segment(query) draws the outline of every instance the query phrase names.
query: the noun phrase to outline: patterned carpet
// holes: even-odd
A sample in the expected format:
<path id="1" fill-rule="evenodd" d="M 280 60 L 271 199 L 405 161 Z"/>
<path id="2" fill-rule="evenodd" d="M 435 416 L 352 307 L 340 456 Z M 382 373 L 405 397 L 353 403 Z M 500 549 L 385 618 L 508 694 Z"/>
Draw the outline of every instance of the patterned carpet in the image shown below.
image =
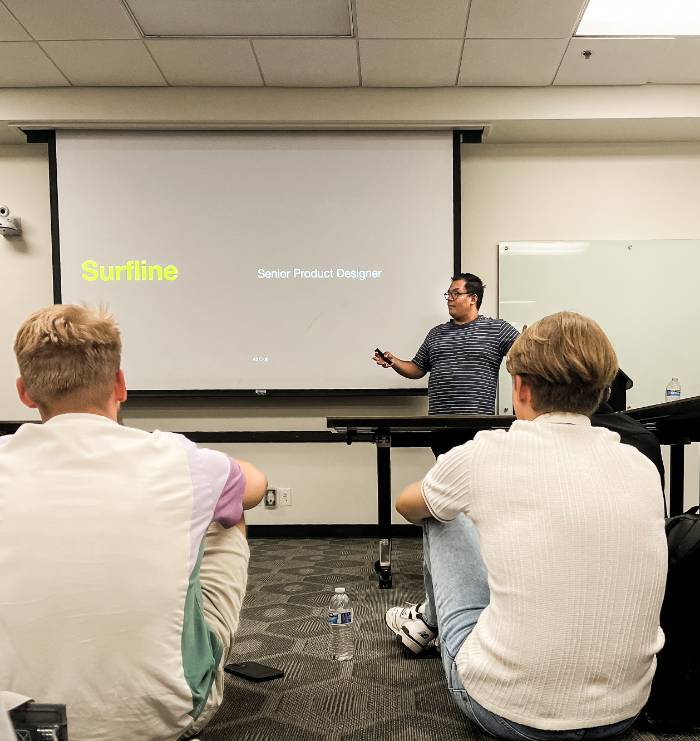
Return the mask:
<path id="1" fill-rule="evenodd" d="M 372 565 L 377 556 L 377 542 L 369 539 L 252 539 L 248 587 L 233 661 L 254 660 L 284 670 L 286 677 L 258 684 L 226 674 L 226 690 L 223 705 L 200 738 L 205 741 L 411 741 L 460 740 L 485 741 L 490 738 L 468 723 L 450 699 L 440 660 L 433 651 L 424 657 L 407 658 L 384 624 L 384 612 L 390 606 L 419 598 L 422 592 L 421 545 L 419 538 L 393 540 L 393 590 L 379 590 Z M 336 662 L 330 658 L 326 611 L 334 586 L 346 586 L 354 604 L 356 624 L 356 650 L 353 662 Z M 635 730 L 621 737 L 623 741 L 652 741 L 656 736 Z M 663 736 L 666 740 L 700 741 L 700 736 Z"/>

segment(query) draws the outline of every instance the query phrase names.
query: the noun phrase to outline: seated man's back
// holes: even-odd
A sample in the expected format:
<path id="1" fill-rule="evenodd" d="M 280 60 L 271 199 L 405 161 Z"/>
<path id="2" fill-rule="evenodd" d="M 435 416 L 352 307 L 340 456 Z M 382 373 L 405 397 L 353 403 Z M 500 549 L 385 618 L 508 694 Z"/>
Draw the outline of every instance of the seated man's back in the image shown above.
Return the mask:
<path id="1" fill-rule="evenodd" d="M 657 621 L 666 575 L 666 548 L 658 474 L 652 463 L 631 446 L 621 444 L 616 433 L 592 426 L 584 414 L 552 413 L 539 415 L 534 421 L 516 421 L 509 431 L 480 432 L 473 441 L 445 456 L 426 477 L 423 490 L 436 518 L 451 519 L 458 510 L 466 513 L 478 530 L 482 557 L 489 575 L 490 601 L 456 659 L 466 686 L 477 701 L 500 714 L 527 725 L 564 729 L 617 722 L 634 714 L 646 698 L 663 637 Z"/>
<path id="2" fill-rule="evenodd" d="M 55 306 L 32 315 L 19 332 L 16 347 L 21 373 L 17 388 L 24 403 L 38 407 L 44 424 L 23 424 L 15 434 L 0 438 L 0 687 L 40 700 L 66 704 L 70 741 L 169 740 L 203 726 L 215 711 L 223 696 L 223 663 L 229 657 L 245 590 L 248 554 L 242 510 L 258 503 L 267 485 L 264 476 L 249 464 L 213 450 L 200 449 L 183 436 L 159 431 L 151 433 L 117 424 L 117 412 L 126 395 L 124 376 L 119 367 L 120 334 L 110 317 L 78 307 Z M 46 393 L 46 389 L 76 378 L 82 383 L 74 391 Z"/>
<path id="3" fill-rule="evenodd" d="M 0 684 L 45 700 L 70 701 L 70 737 L 111 738 L 109 729 L 121 728 L 125 737 L 170 738 L 173 728 L 187 728 L 194 705 L 209 692 L 222 647 L 208 631 L 197 603 L 196 565 L 202 540 L 230 471 L 224 454 L 207 455 L 189 443 L 190 464 L 184 438 L 164 433 L 152 434 L 121 426 L 102 416 L 87 414 L 62 414 L 41 425 L 24 425 L 17 434 L 0 441 L 0 558 L 4 586 L 0 599 L 0 610 L 15 653 L 0 659 L 0 674 L 10 673 Z M 240 492 L 233 506 L 240 518 Z M 218 491 L 210 484 L 220 482 Z"/>

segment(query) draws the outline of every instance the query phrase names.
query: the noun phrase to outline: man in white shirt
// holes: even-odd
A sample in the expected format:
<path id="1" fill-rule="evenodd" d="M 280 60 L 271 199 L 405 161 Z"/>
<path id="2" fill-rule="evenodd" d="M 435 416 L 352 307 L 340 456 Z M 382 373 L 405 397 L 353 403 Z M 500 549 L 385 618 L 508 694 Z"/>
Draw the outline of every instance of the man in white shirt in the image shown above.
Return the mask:
<path id="1" fill-rule="evenodd" d="M 182 435 L 131 428 L 117 423 L 119 409 L 127 394 L 124 374 L 120 367 L 121 337 L 113 318 L 103 312 L 72 305 L 55 305 L 35 313 L 21 326 L 14 345 L 20 372 L 17 387 L 22 402 L 38 410 L 43 424 L 26 424 L 0 440 L 0 687 L 49 702 L 66 704 L 71 741 L 113 741 L 119 739 L 170 741 L 199 730 L 214 714 L 223 697 L 223 667 L 231 653 L 246 586 L 249 555 L 243 511 L 258 504 L 266 490 L 267 478 L 250 463 L 233 459 L 218 451 L 199 448 Z"/>
<path id="2" fill-rule="evenodd" d="M 399 642 L 416 654 L 432 644 L 438 635 L 449 688 L 463 713 L 488 733 L 507 740 L 605 738 L 628 729 L 647 700 L 663 636 L 658 623 L 668 564 L 659 476 L 653 464 L 635 448 L 621 444 L 617 433 L 590 425 L 590 416 L 606 393 L 617 369 L 617 358 L 607 337 L 593 320 L 566 311 L 545 318 L 527 328 L 510 349 L 506 365 L 513 379 L 513 405 L 518 418 L 509 431 L 481 431 L 473 440 L 441 456 L 423 480 L 405 489 L 395 508 L 410 521 L 423 526 L 426 599 L 421 605 L 389 609 L 385 620 Z"/>

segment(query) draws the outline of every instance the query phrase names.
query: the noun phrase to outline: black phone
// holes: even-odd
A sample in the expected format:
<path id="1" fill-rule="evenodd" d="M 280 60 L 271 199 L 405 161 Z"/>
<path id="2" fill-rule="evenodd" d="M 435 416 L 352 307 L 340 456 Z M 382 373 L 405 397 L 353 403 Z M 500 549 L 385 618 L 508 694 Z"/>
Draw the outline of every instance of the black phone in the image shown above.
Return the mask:
<path id="1" fill-rule="evenodd" d="M 238 663 L 225 664 L 224 671 L 255 682 L 260 682 L 282 677 L 284 677 L 284 671 L 252 661 L 246 661 Z"/>
<path id="2" fill-rule="evenodd" d="M 375 348 L 375 354 L 376 354 L 385 362 L 390 363 L 390 361 L 389 360 L 379 348 Z"/>

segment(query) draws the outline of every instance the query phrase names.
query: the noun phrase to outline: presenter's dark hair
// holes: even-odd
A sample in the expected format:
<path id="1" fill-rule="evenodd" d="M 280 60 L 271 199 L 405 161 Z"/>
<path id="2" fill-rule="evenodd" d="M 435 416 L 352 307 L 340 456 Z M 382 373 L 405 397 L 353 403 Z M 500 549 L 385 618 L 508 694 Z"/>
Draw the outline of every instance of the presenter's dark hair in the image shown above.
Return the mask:
<path id="1" fill-rule="evenodd" d="M 476 305 L 478 310 L 481 307 L 485 285 L 484 285 L 479 277 L 470 273 L 460 273 L 453 276 L 451 280 L 456 281 L 461 280 L 465 281 L 466 289 L 468 293 L 476 295 L 477 300 Z"/>

